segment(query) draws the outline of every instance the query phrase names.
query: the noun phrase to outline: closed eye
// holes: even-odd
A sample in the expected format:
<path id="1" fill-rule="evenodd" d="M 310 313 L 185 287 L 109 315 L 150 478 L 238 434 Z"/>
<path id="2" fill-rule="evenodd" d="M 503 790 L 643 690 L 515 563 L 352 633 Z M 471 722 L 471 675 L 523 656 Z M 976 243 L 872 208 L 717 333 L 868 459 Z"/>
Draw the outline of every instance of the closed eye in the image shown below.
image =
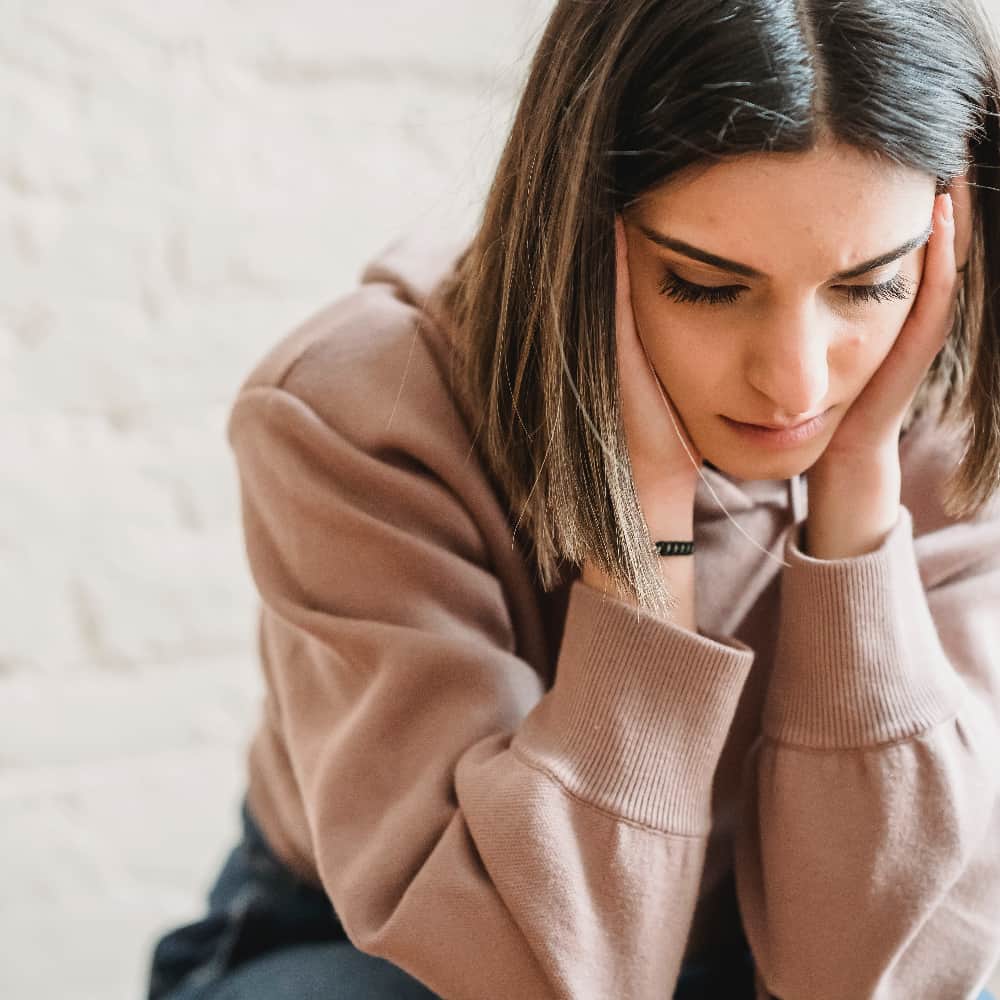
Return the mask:
<path id="1" fill-rule="evenodd" d="M 854 285 L 842 286 L 850 300 L 860 302 L 882 302 L 894 300 L 905 300 L 911 297 L 913 290 L 913 284 L 901 274 L 897 274 L 890 280 L 882 284 L 866 285 Z"/>
<path id="2" fill-rule="evenodd" d="M 665 273 L 660 285 L 660 292 L 680 303 L 696 303 L 712 305 L 732 304 L 747 290 L 746 286 L 739 285 L 721 286 L 704 286 L 686 281 L 668 269 Z M 872 285 L 849 285 L 839 286 L 851 304 L 884 302 L 909 299 L 914 287 L 901 273 L 886 282 Z"/>

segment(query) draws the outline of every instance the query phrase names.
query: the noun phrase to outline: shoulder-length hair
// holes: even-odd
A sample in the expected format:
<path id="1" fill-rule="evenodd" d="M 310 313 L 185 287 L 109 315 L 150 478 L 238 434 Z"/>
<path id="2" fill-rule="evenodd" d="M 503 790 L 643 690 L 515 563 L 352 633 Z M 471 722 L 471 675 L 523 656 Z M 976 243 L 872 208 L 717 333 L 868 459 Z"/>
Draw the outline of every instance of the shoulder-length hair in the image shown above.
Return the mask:
<path id="1" fill-rule="evenodd" d="M 968 172 L 973 195 L 974 237 L 951 336 L 914 399 L 906 424 L 932 404 L 966 430 L 964 456 L 947 486 L 946 508 L 952 517 L 978 513 L 1000 485 L 1000 335 L 995 298 L 1000 282 L 1000 45 L 979 0 L 743 0 L 559 0 L 542 35 L 474 238 L 465 249 L 444 299 L 460 333 L 456 384 L 482 419 L 475 436 L 482 455 L 528 538 L 541 584 L 548 591 L 561 580 L 561 563 L 591 559 L 648 610 L 663 614 L 673 603 L 659 576 L 633 486 L 618 399 L 614 313 L 615 263 L 614 216 L 686 166 L 751 153 L 808 151 L 827 138 L 934 177 L 939 192 Z"/>

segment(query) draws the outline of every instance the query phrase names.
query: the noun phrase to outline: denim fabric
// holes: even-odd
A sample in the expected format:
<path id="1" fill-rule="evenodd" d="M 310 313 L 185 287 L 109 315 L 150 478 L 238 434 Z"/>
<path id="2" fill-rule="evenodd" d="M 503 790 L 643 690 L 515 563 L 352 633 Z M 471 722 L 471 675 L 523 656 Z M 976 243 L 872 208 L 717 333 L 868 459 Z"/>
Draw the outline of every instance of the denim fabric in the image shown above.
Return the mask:
<path id="1" fill-rule="evenodd" d="M 404 1000 L 434 1000 L 435 995 L 399 968 L 382 959 L 362 953 L 351 944 L 325 893 L 291 872 L 272 851 L 243 801 L 241 809 L 243 836 L 233 848 L 208 895 L 207 913 L 199 920 L 166 933 L 154 946 L 147 995 L 148 1000 L 261 1000 L 346 1000 L 350 998 L 400 998 Z"/>
<path id="2" fill-rule="evenodd" d="M 434 1000 L 436 995 L 391 962 L 361 952 L 351 944 L 326 894 L 298 877 L 277 858 L 254 821 L 244 800 L 241 810 L 243 832 L 240 842 L 233 848 L 208 895 L 207 913 L 200 920 L 165 933 L 154 946 L 146 1000 L 384 1000 Z M 725 961 L 684 964 L 676 988 L 673 1000 L 753 1000 L 753 961 L 741 929 Z M 993 1000 L 985 991 L 978 1000 Z"/>
<path id="3" fill-rule="evenodd" d="M 250 814 L 245 798 L 241 806 L 242 838 L 229 855 L 208 896 L 207 913 L 199 920 L 168 932 L 155 943 L 146 1000 L 383 1000 L 436 1000 L 436 995 L 394 964 L 359 951 L 350 942 L 325 892 L 303 881 L 277 858 Z M 710 1000 L 724 995 L 729 1000 L 753 1000 L 753 964 L 744 938 L 734 960 L 710 965 L 690 963 L 683 967 L 673 1000 Z"/>

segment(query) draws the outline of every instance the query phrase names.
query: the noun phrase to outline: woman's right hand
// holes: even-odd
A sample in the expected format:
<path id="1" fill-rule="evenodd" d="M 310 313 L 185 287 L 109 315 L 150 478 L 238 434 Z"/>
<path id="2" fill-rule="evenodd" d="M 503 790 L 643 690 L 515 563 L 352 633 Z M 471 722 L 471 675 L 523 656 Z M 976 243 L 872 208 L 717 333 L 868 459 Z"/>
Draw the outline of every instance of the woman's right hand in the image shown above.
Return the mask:
<path id="1" fill-rule="evenodd" d="M 621 216 L 615 215 L 616 258 L 616 345 L 620 402 L 633 478 L 640 506 L 652 540 L 663 538 L 682 540 L 691 539 L 694 498 L 703 457 L 696 449 L 666 391 L 648 359 L 636 323 L 631 299 L 626 236 Z"/>
<path id="2" fill-rule="evenodd" d="M 650 541 L 692 539 L 694 499 L 702 459 L 647 357 L 636 325 L 631 298 L 625 234 L 622 219 L 616 215 L 616 294 L 615 298 L 616 346 L 620 403 L 633 481 Z M 660 559 L 660 573 L 675 603 L 671 617 L 674 623 L 687 630 L 696 631 L 694 559 L 688 555 Z M 624 592 L 591 560 L 586 560 L 582 570 L 582 582 L 631 604 L 634 600 L 633 594 Z"/>

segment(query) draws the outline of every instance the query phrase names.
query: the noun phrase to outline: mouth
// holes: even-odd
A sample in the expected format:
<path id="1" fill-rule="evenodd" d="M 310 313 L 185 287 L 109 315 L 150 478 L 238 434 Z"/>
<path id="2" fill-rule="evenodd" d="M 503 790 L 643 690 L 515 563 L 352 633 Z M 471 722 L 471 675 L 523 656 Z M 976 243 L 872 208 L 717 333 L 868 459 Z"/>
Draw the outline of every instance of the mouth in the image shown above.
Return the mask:
<path id="1" fill-rule="evenodd" d="M 724 416 L 722 418 L 725 423 L 747 441 L 770 446 L 786 447 L 800 444 L 808 441 L 820 433 L 825 426 L 830 409 L 812 418 L 791 426 L 775 428 L 769 426 L 740 422 Z"/>
<path id="2" fill-rule="evenodd" d="M 817 414 L 810 418 L 807 418 L 794 424 L 774 424 L 766 423 L 744 422 L 736 421 L 742 423 L 746 426 L 752 426 L 767 430 L 773 430 L 777 431 L 788 430 L 792 430 L 801 427 L 822 414 Z"/>

